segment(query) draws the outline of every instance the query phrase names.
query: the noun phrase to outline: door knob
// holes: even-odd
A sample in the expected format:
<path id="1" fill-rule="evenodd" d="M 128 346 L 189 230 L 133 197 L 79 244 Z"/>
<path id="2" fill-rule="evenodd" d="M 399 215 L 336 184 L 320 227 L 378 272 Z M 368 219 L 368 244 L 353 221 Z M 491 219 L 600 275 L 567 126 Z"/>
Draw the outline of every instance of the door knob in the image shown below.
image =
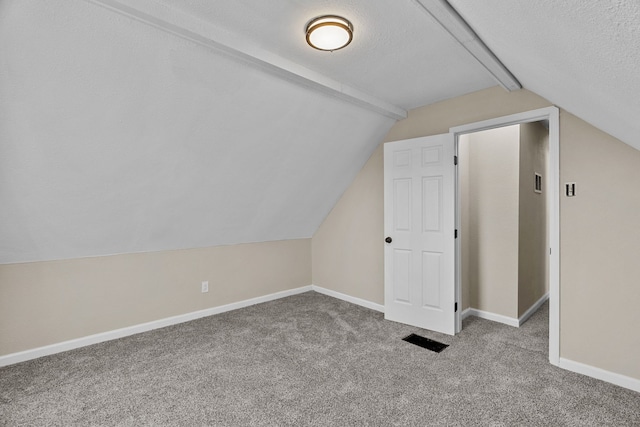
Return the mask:
<path id="1" fill-rule="evenodd" d="M 386 237 L 385 241 L 386 243 L 390 243 L 392 242 L 392 238 L 390 237 Z"/>

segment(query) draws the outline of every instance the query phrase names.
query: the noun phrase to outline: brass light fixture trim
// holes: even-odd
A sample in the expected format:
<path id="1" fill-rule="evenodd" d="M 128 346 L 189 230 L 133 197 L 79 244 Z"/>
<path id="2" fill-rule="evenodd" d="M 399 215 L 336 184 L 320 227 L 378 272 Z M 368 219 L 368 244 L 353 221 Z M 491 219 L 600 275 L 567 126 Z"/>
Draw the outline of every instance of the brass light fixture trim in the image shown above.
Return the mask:
<path id="1" fill-rule="evenodd" d="M 341 49 L 350 44 L 353 38 L 353 26 L 350 21 L 342 17 L 335 15 L 323 15 L 313 19 L 307 24 L 306 31 L 306 40 L 309 45 L 317 50 L 326 51 L 333 51 Z"/>

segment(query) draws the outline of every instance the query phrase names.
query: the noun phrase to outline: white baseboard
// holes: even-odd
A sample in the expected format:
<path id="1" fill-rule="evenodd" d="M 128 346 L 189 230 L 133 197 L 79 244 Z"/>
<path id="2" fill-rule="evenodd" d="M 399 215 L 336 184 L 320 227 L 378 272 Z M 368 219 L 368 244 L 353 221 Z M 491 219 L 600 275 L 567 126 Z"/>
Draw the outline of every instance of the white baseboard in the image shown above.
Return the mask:
<path id="1" fill-rule="evenodd" d="M 11 354 L 0 356 L 0 367 L 6 366 L 41 357 L 79 348 L 136 334 L 242 308 L 314 290 L 313 291 L 384 313 L 384 306 L 379 304 L 314 285 L 309 285 L 298 288 L 275 293 L 221 306 L 175 316 L 67 341 Z M 640 380 L 566 359 L 560 358 L 559 366 L 564 369 L 592 377 L 635 391 L 640 392 Z M 461 314 L 463 320 L 471 315 L 516 327 L 529 317 L 549 298 L 545 295 L 521 317 L 517 319 L 467 307 Z"/>
<path id="2" fill-rule="evenodd" d="M 529 308 L 518 320 L 518 327 L 520 326 L 530 318 L 549 298 L 549 294 L 548 292 L 544 295 Z"/>
<path id="3" fill-rule="evenodd" d="M 384 306 L 365 300 L 313 285 L 309 285 L 298 288 L 279 292 L 234 303 L 161 319 L 127 327 L 62 342 L 6 355 L 0 357 L 0 367 L 6 366 L 38 358 L 95 344 L 157 329 L 181 323 L 254 305 L 314 290 L 313 291 L 384 313 Z"/>
<path id="4" fill-rule="evenodd" d="M 470 316 L 475 316 L 484 319 L 489 320 L 500 323 L 515 327 L 519 326 L 518 319 L 489 312 L 472 308 L 467 308 L 463 313 L 464 318 Z"/>
<path id="5" fill-rule="evenodd" d="M 561 358 L 559 360 L 559 367 L 577 373 L 591 377 L 638 392 L 640 392 L 640 379 L 638 379 L 615 373 L 606 370 L 570 360 Z"/>
<path id="6" fill-rule="evenodd" d="M 384 305 L 379 304 L 355 297 L 331 290 L 315 285 L 311 285 L 311 290 L 315 291 L 319 293 L 339 299 L 361 306 L 377 311 L 384 313 Z"/>
<path id="7" fill-rule="evenodd" d="M 6 355 L 0 357 L 0 367 L 6 366 L 41 357 L 103 342 L 120 338 L 160 328 L 238 309 L 310 291 L 313 287 L 309 285 L 298 288 L 279 292 L 267 295 L 207 309 L 166 318 L 92 335 L 37 348 Z"/>
<path id="8" fill-rule="evenodd" d="M 485 319 L 515 327 L 519 327 L 535 313 L 540 307 L 543 304 L 549 299 L 549 293 L 547 293 L 537 301 L 518 319 L 489 312 L 473 308 L 466 308 L 461 314 L 461 319 L 463 320 L 470 316 L 474 316 Z"/>

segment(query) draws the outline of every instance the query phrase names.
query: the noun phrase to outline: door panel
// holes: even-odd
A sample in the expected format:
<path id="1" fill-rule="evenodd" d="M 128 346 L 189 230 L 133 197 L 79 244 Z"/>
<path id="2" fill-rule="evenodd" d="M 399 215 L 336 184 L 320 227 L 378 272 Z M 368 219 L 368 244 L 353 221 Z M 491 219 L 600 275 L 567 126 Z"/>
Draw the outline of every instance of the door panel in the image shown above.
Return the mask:
<path id="1" fill-rule="evenodd" d="M 442 254 L 438 253 L 423 251 L 422 256 L 422 278 L 423 300 L 423 306 L 441 310 L 440 288 L 439 284 L 442 282 L 441 271 Z"/>
<path id="2" fill-rule="evenodd" d="M 412 184 L 411 179 L 398 179 L 394 181 L 394 205 L 393 209 L 394 213 L 394 230 L 410 231 L 411 227 L 411 202 L 412 197 L 411 184 Z"/>
<path id="3" fill-rule="evenodd" d="M 441 201 L 442 186 L 442 176 L 435 176 L 433 177 L 423 177 L 422 185 L 423 191 L 422 204 L 423 232 L 441 232 L 442 200 Z"/>
<path id="4" fill-rule="evenodd" d="M 411 251 L 403 250 L 394 250 L 394 278 L 393 282 L 394 289 L 393 293 L 395 302 L 410 303 L 410 289 L 411 267 L 412 256 Z"/>
<path id="5" fill-rule="evenodd" d="M 454 335 L 455 328 L 454 237 L 454 143 L 453 134 L 440 135 L 394 142 L 385 144 L 384 186 L 385 190 L 385 235 L 392 238 L 391 243 L 385 243 L 385 318 L 423 328 Z"/>

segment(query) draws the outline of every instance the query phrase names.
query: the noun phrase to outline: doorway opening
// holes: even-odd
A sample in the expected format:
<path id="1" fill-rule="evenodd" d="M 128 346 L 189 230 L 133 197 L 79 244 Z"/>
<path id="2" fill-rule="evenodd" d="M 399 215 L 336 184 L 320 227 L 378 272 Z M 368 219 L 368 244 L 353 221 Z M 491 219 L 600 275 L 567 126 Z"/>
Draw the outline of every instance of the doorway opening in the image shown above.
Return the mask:
<path id="1" fill-rule="evenodd" d="M 461 247 L 461 307 L 464 316 L 472 315 L 517 327 L 521 326 L 548 298 L 548 258 L 546 192 L 543 184 L 548 176 L 548 125 L 541 121 L 512 125 L 461 135 L 458 140 L 458 181 L 460 220 L 458 237 Z"/>
<path id="2" fill-rule="evenodd" d="M 476 313 L 499 315 L 494 319 L 518 327 L 549 297 L 549 361 L 556 366 L 559 362 L 559 110 L 554 107 L 542 109 L 452 128 L 450 132 L 454 134 L 456 156 L 460 158 L 456 174 L 456 229 L 462 230 L 461 238 L 456 240 L 456 300 L 475 309 Z M 510 133 L 519 139 L 505 152 L 496 154 L 488 145 L 481 146 L 483 137 Z M 485 288 L 472 293 L 468 278 L 475 273 L 482 283 L 502 279 L 504 284 L 485 283 Z M 519 157 L 539 156 L 541 150 L 544 154 L 544 165 L 522 162 Z M 470 158 L 486 162 L 475 174 L 468 169 Z M 523 142 L 521 135 L 532 140 L 532 135 L 548 135 L 539 145 Z M 490 189 L 482 200 L 468 192 L 481 187 Z M 462 309 L 456 312 L 456 333 L 462 329 Z M 461 180 L 475 180 L 470 188 L 461 187 Z M 542 265 L 544 272 L 536 271 L 532 278 L 531 268 Z M 504 257 L 499 260 L 488 258 L 491 252 Z M 510 176 L 514 178 L 509 184 L 499 177 Z M 473 147 L 468 138 L 480 140 Z M 472 250 L 478 255 L 475 260 L 469 255 Z M 505 289 L 507 281 L 515 282 Z M 540 220 L 544 227 L 533 224 Z M 466 239 L 462 236 L 466 229 Z M 519 227 L 522 220 L 524 228 Z M 521 272 L 520 265 L 525 267 Z"/>

